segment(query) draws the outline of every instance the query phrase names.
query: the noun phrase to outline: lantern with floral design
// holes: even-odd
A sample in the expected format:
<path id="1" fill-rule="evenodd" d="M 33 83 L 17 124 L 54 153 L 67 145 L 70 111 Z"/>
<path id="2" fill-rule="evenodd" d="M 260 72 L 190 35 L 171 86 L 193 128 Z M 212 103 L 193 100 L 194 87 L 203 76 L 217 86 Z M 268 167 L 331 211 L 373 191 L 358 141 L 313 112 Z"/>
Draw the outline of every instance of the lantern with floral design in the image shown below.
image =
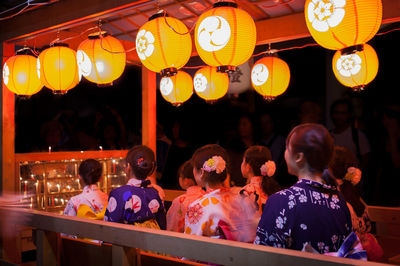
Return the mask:
<path id="1" fill-rule="evenodd" d="M 255 63 L 252 69 L 251 74 L 251 78 L 252 84 L 255 90 L 267 100 L 270 101 L 274 99 L 285 92 L 289 84 L 290 80 L 290 71 L 289 67 L 286 62 L 279 58 L 271 54 L 271 55 L 262 58 Z"/>
<path id="2" fill-rule="evenodd" d="M 188 61 L 191 55 L 192 47 L 192 41 L 188 30 L 184 23 L 177 19 L 168 16 L 165 12 L 161 12 L 150 17 L 148 22 L 147 22 L 140 28 L 136 38 L 136 50 L 139 58 L 145 67 L 154 72 L 161 73 L 162 76 L 170 76 L 176 74 L 178 69 L 184 66 Z"/>
<path id="3" fill-rule="evenodd" d="M 38 92 L 42 89 L 43 85 L 39 78 L 38 74 L 40 74 L 37 70 L 37 58 L 31 55 L 27 54 L 17 54 L 17 55 L 10 57 L 5 63 L 3 67 L 3 81 L 6 87 L 12 92 L 18 95 L 23 96 L 30 96 Z"/>
<path id="4" fill-rule="evenodd" d="M 230 2 L 218 2 L 214 4 L 213 8 L 203 13 L 199 18 L 196 24 L 195 31 L 195 43 L 198 54 L 205 63 L 211 66 L 217 67 L 220 72 L 234 71 L 238 65 L 245 63 L 251 56 L 254 50 L 256 42 L 256 28 L 253 18 L 246 12 L 238 8 L 236 3 Z"/>
<path id="5" fill-rule="evenodd" d="M 194 85 L 194 89 L 197 95 L 201 98 L 211 102 L 219 99 L 223 97 L 227 93 L 229 85 L 229 78 L 227 73 L 218 72 L 216 67 L 207 66 L 198 70 L 195 74 L 193 81 Z"/>
<path id="6" fill-rule="evenodd" d="M 371 46 L 367 44 L 355 47 L 358 49 L 350 50 L 344 50 L 336 52 L 333 58 L 332 65 L 333 71 L 335 75 L 339 82 L 345 86 L 350 87 L 355 91 L 363 90 L 365 86 L 371 82 L 376 76 L 378 71 L 379 66 L 379 62 L 377 54 Z"/>
<path id="7" fill-rule="evenodd" d="M 382 19 L 382 4 L 381 0 L 318 0 L 306 0 L 304 9 L 306 24 L 314 40 L 320 45 L 325 48 L 335 50 L 340 50 L 346 47 L 367 43 L 376 34 L 380 27 Z"/>
<path id="8" fill-rule="evenodd" d="M 40 74 L 40 79 L 45 86 L 53 91 L 54 93 L 59 94 L 65 93 L 69 90 L 73 88 L 79 83 L 80 79 L 76 55 L 76 53 L 73 49 L 69 48 L 64 44 L 56 44 L 52 47 L 48 48 L 41 52 L 37 60 L 37 67 Z"/>
<path id="9" fill-rule="evenodd" d="M 190 75 L 183 71 L 178 71 L 177 74 L 169 77 L 163 77 L 160 82 L 160 91 L 163 98 L 175 106 L 179 106 L 186 101 L 192 96 L 193 92 L 193 83 L 192 79 Z"/>
<path id="10" fill-rule="evenodd" d="M 119 40 L 111 36 L 106 32 L 101 32 L 89 35 L 87 40 L 83 41 L 79 46 L 77 52 L 77 58 L 80 74 L 90 81 L 100 85 L 111 84 L 115 80 L 120 77 L 124 70 L 126 63 L 126 55 L 124 47 Z"/>

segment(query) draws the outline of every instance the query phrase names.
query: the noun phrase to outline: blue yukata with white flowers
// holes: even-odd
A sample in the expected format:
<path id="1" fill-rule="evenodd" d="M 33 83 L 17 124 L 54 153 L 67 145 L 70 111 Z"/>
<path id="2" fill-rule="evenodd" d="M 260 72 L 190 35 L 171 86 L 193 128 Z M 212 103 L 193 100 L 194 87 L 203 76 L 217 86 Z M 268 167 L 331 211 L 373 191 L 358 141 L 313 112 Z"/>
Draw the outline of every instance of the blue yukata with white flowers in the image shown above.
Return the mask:
<path id="1" fill-rule="evenodd" d="M 161 229 L 166 230 L 166 214 L 162 200 L 160 198 L 157 190 L 147 186 L 150 181 L 143 181 L 132 178 L 128 181 L 127 185 L 122 186 L 111 191 L 109 197 L 107 208 L 105 215 L 104 220 L 119 223 L 131 224 L 138 223 L 142 223 L 151 220 L 155 220 Z"/>
<path id="2" fill-rule="evenodd" d="M 296 184 L 289 188 L 276 193 L 270 196 L 267 201 L 258 226 L 256 235 L 255 244 L 298 250 L 302 250 L 304 245 L 308 243 L 317 251 L 321 253 L 334 252 L 338 251 L 344 240 L 352 231 L 352 225 L 351 216 L 343 196 L 333 187 L 317 182 L 304 179 L 300 179 Z"/>

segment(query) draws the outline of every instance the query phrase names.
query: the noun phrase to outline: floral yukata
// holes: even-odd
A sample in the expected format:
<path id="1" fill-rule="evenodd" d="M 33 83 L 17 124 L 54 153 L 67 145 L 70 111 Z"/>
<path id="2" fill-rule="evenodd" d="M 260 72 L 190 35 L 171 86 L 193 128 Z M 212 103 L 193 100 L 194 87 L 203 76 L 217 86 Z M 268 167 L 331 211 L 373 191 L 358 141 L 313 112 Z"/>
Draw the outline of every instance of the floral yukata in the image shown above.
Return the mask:
<path id="1" fill-rule="evenodd" d="M 91 210 L 95 213 L 100 213 L 103 209 L 107 202 L 108 197 L 106 193 L 102 192 L 95 184 L 85 186 L 82 193 L 70 198 L 64 210 L 64 215 L 73 216 L 77 216 L 78 210 L 80 205 L 85 205 L 89 206 Z"/>
<path id="2" fill-rule="evenodd" d="M 247 242 L 252 242 L 255 236 L 256 227 L 260 216 L 253 203 L 247 197 L 242 197 L 230 189 L 226 188 L 217 189 L 209 191 L 203 196 L 189 205 L 185 218 L 185 233 L 196 235 Z"/>
<path id="3" fill-rule="evenodd" d="M 149 181 L 144 181 L 131 178 L 127 184 L 111 191 L 109 197 L 107 209 L 105 215 L 104 220 L 118 223 L 135 224 L 144 224 L 150 221 L 154 221 L 162 229 L 166 229 L 166 219 L 164 206 L 157 190 L 156 189 L 147 187 Z"/>
<path id="4" fill-rule="evenodd" d="M 173 200 L 172 204 L 167 213 L 167 230 L 171 231 L 180 232 L 184 233 L 185 220 L 185 216 L 189 205 L 193 202 L 198 199 L 206 193 L 201 187 L 197 186 L 192 186 L 187 189 L 186 193 L 178 197 Z"/>
<path id="5" fill-rule="evenodd" d="M 268 199 L 257 229 L 257 235 L 254 243 L 257 244 L 297 250 L 302 250 L 307 243 L 320 253 L 337 252 L 344 240 L 352 231 L 352 223 L 350 214 L 345 201 L 336 189 L 318 182 L 302 179 L 290 188 L 271 195 Z"/>
<path id="6" fill-rule="evenodd" d="M 260 212 L 261 213 L 266 202 L 268 197 L 263 191 L 261 185 L 262 187 L 262 183 L 263 177 L 259 176 L 255 176 L 251 179 L 250 183 L 243 187 L 239 192 L 241 195 L 249 197 L 251 201 L 255 204 L 257 208 Z"/>

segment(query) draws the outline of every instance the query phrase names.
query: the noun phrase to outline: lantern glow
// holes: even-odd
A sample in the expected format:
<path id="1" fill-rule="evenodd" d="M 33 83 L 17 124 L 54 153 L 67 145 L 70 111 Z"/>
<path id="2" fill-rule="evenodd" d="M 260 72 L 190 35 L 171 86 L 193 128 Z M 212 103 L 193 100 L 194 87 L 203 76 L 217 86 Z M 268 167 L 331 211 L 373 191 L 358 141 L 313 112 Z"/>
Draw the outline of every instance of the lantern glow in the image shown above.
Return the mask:
<path id="1" fill-rule="evenodd" d="M 51 89 L 55 93 L 64 93 L 73 88 L 78 84 L 80 79 L 76 55 L 75 51 L 61 44 L 58 44 L 41 52 L 37 60 L 37 67 L 40 74 L 40 79 L 47 88 Z"/>
<path id="2" fill-rule="evenodd" d="M 164 99 L 177 107 L 186 101 L 192 96 L 193 92 L 193 82 L 191 76 L 185 72 L 179 70 L 176 75 L 169 77 L 163 77 L 160 82 L 160 91 Z"/>
<path id="3" fill-rule="evenodd" d="M 211 67 L 207 66 L 198 70 L 195 75 L 193 81 L 194 85 L 194 89 L 196 93 L 199 97 L 208 101 L 214 101 L 219 99 L 223 97 L 227 93 L 229 85 L 229 78 L 227 73 L 217 72 L 217 67 Z"/>
<path id="4" fill-rule="evenodd" d="M 29 55 L 16 55 L 9 58 L 6 62 L 3 67 L 3 81 L 7 88 L 12 92 L 18 95 L 25 96 L 30 96 L 38 92 L 42 89 L 43 85 L 39 78 L 36 64 L 37 58 L 33 56 Z"/>
<path id="5" fill-rule="evenodd" d="M 335 75 L 339 82 L 345 86 L 353 88 L 353 90 L 357 91 L 361 90 L 375 78 L 377 74 L 379 66 L 379 62 L 377 54 L 371 46 L 367 44 L 365 44 L 358 49 L 350 53 L 346 53 L 342 51 L 337 51 L 333 58 L 332 65 L 333 71 Z"/>
<path id="6" fill-rule="evenodd" d="M 238 8 L 236 3 L 230 2 L 217 2 L 212 9 L 205 12 L 199 17 L 195 30 L 195 43 L 197 52 L 203 61 L 210 66 L 219 67 L 219 71 L 223 72 L 230 71 L 234 71 L 237 66 L 246 62 L 251 56 L 254 50 L 256 42 L 256 28 L 253 18 L 246 12 Z"/>
<path id="7" fill-rule="evenodd" d="M 290 80 L 290 71 L 289 67 L 286 62 L 282 60 L 277 57 L 271 56 L 267 56 L 257 61 L 252 68 L 251 77 L 252 84 L 254 89 L 267 100 L 272 100 L 285 92 L 289 84 Z"/>
<path id="8" fill-rule="evenodd" d="M 306 23 L 310 33 L 316 42 L 324 48 L 335 50 L 340 50 L 346 47 L 367 43 L 376 34 L 380 27 L 382 19 L 382 4 L 381 0 L 372 1 L 368 0 L 306 0 L 304 11 Z"/>
<path id="9" fill-rule="evenodd" d="M 154 15 L 140 28 L 136 38 L 136 50 L 140 60 L 145 67 L 154 72 L 160 73 L 161 71 L 162 76 L 172 76 L 182 67 L 187 63 L 190 58 L 192 50 L 192 41 L 186 25 L 176 18 L 169 17 L 164 13 L 159 13 Z"/>
<path id="10" fill-rule="evenodd" d="M 77 51 L 77 57 L 80 74 L 90 81 L 100 85 L 111 84 L 115 80 L 121 76 L 125 68 L 126 62 L 126 55 L 125 50 L 121 42 L 117 39 L 109 35 L 105 32 L 100 32 L 95 34 L 89 35 L 89 38 L 80 44 Z"/>

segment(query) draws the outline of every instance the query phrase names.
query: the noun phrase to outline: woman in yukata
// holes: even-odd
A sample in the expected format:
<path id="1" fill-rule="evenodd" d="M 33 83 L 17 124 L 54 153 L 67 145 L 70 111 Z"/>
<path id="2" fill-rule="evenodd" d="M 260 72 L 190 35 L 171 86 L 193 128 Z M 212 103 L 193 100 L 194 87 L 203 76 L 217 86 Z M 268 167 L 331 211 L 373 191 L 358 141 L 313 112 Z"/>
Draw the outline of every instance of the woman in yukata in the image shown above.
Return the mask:
<path id="1" fill-rule="evenodd" d="M 241 167 L 241 171 L 244 178 L 248 180 L 248 184 L 241 189 L 239 193 L 244 196 L 250 197 L 257 207 L 260 212 L 261 213 L 265 205 L 268 196 L 277 192 L 281 189 L 277 181 L 273 178 L 276 168 L 274 161 L 273 162 L 271 153 L 267 147 L 255 145 L 250 147 L 245 151 Z"/>
<path id="2" fill-rule="evenodd" d="M 91 212 L 93 217 L 94 216 L 99 218 L 93 218 L 95 219 L 103 220 L 105 209 L 106 204 L 107 206 L 107 194 L 103 192 L 97 187 L 96 183 L 100 180 L 102 172 L 102 167 L 101 163 L 96 160 L 92 159 L 87 159 L 82 162 L 79 167 L 79 176 L 80 182 L 84 184 L 83 192 L 82 193 L 71 198 L 68 202 L 64 210 L 64 215 L 73 216 L 79 216 L 83 217 L 87 216 L 83 213 Z"/>
<path id="3" fill-rule="evenodd" d="M 126 158 L 126 174 L 129 179 L 126 185 L 122 186 L 111 191 L 109 197 L 108 204 L 104 219 L 106 221 L 121 223 L 132 224 L 143 227 L 158 229 L 166 229 L 166 216 L 164 206 L 158 192 L 154 187 L 150 187 L 150 181 L 145 179 L 154 172 L 156 165 L 154 152 L 146 146 L 138 145 L 128 151 Z"/>
<path id="4" fill-rule="evenodd" d="M 338 191 L 335 180 L 327 169 L 332 156 L 334 147 L 333 140 L 326 128 L 321 125 L 308 123 L 300 125 L 294 128 L 287 137 L 286 144 L 285 158 L 289 173 L 298 177 L 299 181 L 291 187 L 276 193 L 268 198 L 257 229 L 257 235 L 254 243 L 262 245 L 299 250 L 303 250 L 303 247 L 311 246 L 318 253 L 337 252 L 346 238 L 352 231 L 352 221 L 346 202 Z"/>
<path id="5" fill-rule="evenodd" d="M 249 198 L 242 197 L 229 188 L 224 187 L 224 181 L 227 177 L 227 153 L 223 148 L 215 144 L 211 144 L 202 147 L 196 150 L 192 157 L 193 173 L 198 185 L 206 188 L 206 194 L 189 205 L 185 218 L 185 233 L 189 234 L 207 236 L 217 238 L 233 240 L 245 242 L 250 242 L 255 236 L 256 226 L 260 216 L 254 205 Z"/>
<path id="6" fill-rule="evenodd" d="M 167 230 L 172 231 L 184 233 L 185 215 L 188 207 L 191 203 L 199 198 L 205 194 L 205 191 L 199 186 L 197 184 L 193 174 L 193 166 L 190 159 L 180 166 L 178 171 L 180 187 L 186 191 L 186 193 L 174 199 L 167 213 Z"/>

